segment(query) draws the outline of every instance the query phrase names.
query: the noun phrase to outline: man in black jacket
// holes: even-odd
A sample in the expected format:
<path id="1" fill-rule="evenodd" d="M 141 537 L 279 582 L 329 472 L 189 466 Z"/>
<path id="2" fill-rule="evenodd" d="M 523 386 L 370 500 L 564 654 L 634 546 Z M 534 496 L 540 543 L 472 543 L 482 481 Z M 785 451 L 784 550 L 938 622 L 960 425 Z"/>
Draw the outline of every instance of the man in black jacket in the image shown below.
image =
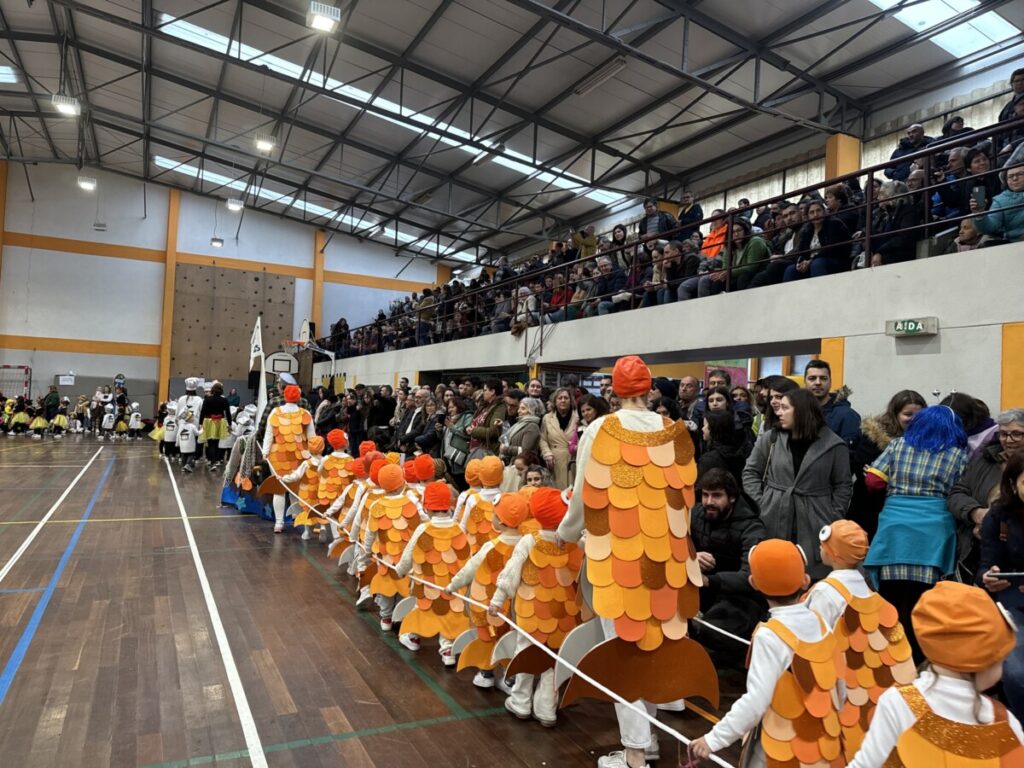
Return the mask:
<path id="1" fill-rule="evenodd" d="M 767 605 L 749 583 L 748 555 L 751 548 L 768 537 L 755 502 L 742 492 L 732 474 L 720 468 L 712 468 L 698 481 L 701 500 L 691 511 L 691 535 L 703 577 L 703 588 L 700 592 L 700 605 L 703 620 L 730 633 L 747 639 L 767 611 Z M 746 646 L 697 623 L 694 636 L 715 653 L 716 659 L 723 663 L 742 663 L 746 653 Z"/>
<path id="2" fill-rule="evenodd" d="M 912 124 L 907 131 L 907 136 L 899 141 L 897 147 L 891 155 L 891 160 L 898 160 L 902 157 L 916 153 L 929 145 L 935 139 L 925 135 L 924 127 L 919 124 Z M 887 178 L 898 181 L 905 181 L 911 170 L 912 161 L 907 160 L 890 165 L 885 169 L 884 173 Z"/>
<path id="3" fill-rule="evenodd" d="M 659 235 L 675 229 L 678 225 L 675 219 L 670 213 L 659 210 L 657 200 L 650 198 L 644 201 L 645 217 L 639 221 L 639 238 L 648 252 L 651 250 L 647 241 L 657 240 Z"/>

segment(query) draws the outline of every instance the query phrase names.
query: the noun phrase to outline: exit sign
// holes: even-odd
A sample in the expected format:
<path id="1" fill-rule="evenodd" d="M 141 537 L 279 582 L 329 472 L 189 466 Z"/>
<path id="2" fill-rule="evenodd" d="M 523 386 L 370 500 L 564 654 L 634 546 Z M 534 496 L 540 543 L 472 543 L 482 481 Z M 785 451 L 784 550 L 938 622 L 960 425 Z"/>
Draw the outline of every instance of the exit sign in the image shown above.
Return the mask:
<path id="1" fill-rule="evenodd" d="M 886 321 L 886 335 L 896 337 L 919 336 L 935 336 L 939 330 L 938 317 L 918 317 L 916 318 L 903 318 Z"/>

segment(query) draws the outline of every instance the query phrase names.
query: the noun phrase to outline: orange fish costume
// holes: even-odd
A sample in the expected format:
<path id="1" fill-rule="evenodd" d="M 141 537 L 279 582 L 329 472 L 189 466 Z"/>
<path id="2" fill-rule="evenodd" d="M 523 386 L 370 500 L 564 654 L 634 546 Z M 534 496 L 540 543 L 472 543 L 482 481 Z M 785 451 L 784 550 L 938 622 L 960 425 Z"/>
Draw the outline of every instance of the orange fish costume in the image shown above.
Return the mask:
<path id="1" fill-rule="evenodd" d="M 718 695 L 717 675 L 705 649 L 688 637 L 688 620 L 697 614 L 702 576 L 690 535 L 690 509 L 695 500 L 696 466 L 692 442 L 684 422 L 672 422 L 646 409 L 646 397 L 651 388 L 651 373 L 640 357 L 630 356 L 618 360 L 613 371 L 613 390 L 623 401 L 623 410 L 594 420 L 581 437 L 577 453 L 577 478 L 569 512 L 557 531 L 563 541 L 577 541 L 586 528 L 585 595 L 600 619 L 605 639 L 578 662 L 577 667 L 630 701 L 642 701 L 651 714 L 657 703 L 669 703 L 684 697 L 701 696 L 717 707 Z M 636 749 L 648 746 L 649 726 L 634 711 L 618 707 L 624 746 Z M 607 700 L 607 696 L 578 677 L 571 678 L 562 703 L 563 707 L 582 696 Z"/>
<path id="2" fill-rule="evenodd" d="M 292 490 L 298 500 L 289 508 L 293 518 L 293 527 L 303 527 L 303 539 L 309 539 L 309 527 L 320 524 L 324 520 L 316 512 L 320 480 L 320 465 L 323 460 L 321 456 L 325 443 L 322 437 L 314 435 L 307 442 L 309 456 L 291 473 L 281 478 L 290 489 L 294 489 L 297 482 L 297 490 Z"/>
<path id="3" fill-rule="evenodd" d="M 332 452 L 323 459 L 320 466 L 320 481 L 318 487 L 317 506 L 322 512 L 330 508 L 339 496 L 343 494 L 354 478 L 350 466 L 354 460 L 345 450 L 348 444 L 348 437 L 342 429 L 333 429 L 327 435 L 327 443 L 331 446 Z"/>
<path id="4" fill-rule="evenodd" d="M 1024 735 L 1018 720 L 1001 705 L 976 690 L 975 675 L 990 685 L 1004 659 L 1014 650 L 1017 641 L 1015 628 L 1002 610 L 983 589 L 944 580 L 923 594 L 912 612 L 913 630 L 929 665 L 912 684 L 888 689 L 880 698 L 865 739 L 850 768 L 871 768 L 883 765 L 887 768 L 938 768 L 960 766 L 979 768 L 1018 768 L 1024 764 Z"/>
<path id="5" fill-rule="evenodd" d="M 430 517 L 429 521 L 418 526 L 405 548 L 397 570 L 399 576 L 413 575 L 436 586 L 427 586 L 413 579 L 411 594 L 415 599 L 415 608 L 402 619 L 402 633 L 423 637 L 439 636 L 440 652 L 445 666 L 454 666 L 455 659 L 450 650 L 455 638 L 470 627 L 465 610 L 466 604 L 458 594 L 448 594 L 444 590 L 470 557 L 469 544 L 466 535 L 451 516 L 451 490 L 445 482 L 433 482 L 427 486 L 422 504 Z"/>
<path id="6" fill-rule="evenodd" d="M 307 410 L 298 405 L 302 392 L 297 385 L 287 385 L 283 393 L 285 404 L 274 408 L 269 415 L 263 445 L 263 454 L 272 468 L 274 476 L 264 481 L 259 490 L 259 494 L 272 494 L 275 517 L 274 533 L 283 532 L 287 490 L 279 479 L 296 471 L 309 454 L 306 442 L 315 435 L 312 416 Z"/>
<path id="7" fill-rule="evenodd" d="M 478 492 L 467 495 L 460 522 L 469 539 L 471 550 L 474 554 L 488 541 L 496 535 L 492 522 L 492 516 L 494 509 L 494 502 L 500 493 L 499 487 L 503 477 L 504 465 L 498 457 L 489 456 L 479 460 L 478 475 L 481 488 Z"/>
<path id="8" fill-rule="evenodd" d="M 851 760 L 860 748 L 880 696 L 892 685 L 908 685 L 917 676 L 910 645 L 894 607 L 872 589 L 858 568 L 868 553 L 868 538 L 866 532 L 852 520 L 840 520 L 823 528 L 820 534 L 822 562 L 832 564 L 835 570 L 809 592 L 806 600 L 809 607 L 820 615 L 832 629 L 845 660 L 846 701 L 840 713 L 843 736 L 843 749 L 847 760 Z"/>

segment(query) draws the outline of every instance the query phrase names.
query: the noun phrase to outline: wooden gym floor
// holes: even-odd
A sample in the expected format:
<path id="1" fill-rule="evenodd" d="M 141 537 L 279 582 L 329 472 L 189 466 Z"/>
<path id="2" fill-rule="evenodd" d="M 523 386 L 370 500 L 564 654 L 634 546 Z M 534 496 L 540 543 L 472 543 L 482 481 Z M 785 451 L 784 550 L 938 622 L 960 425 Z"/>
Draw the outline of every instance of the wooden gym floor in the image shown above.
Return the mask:
<path id="1" fill-rule="evenodd" d="M 72 435 L 64 441 L 0 440 L 0 753 L 4 766 L 131 766 L 250 765 L 247 749 L 257 738 L 270 766 L 416 767 L 421 766 L 591 766 L 618 742 L 612 705 L 587 701 L 562 711 L 555 729 L 515 720 L 503 710 L 503 694 L 473 687 L 471 670 L 457 674 L 442 667 L 432 640 L 416 655 L 399 646 L 395 634 L 381 634 L 374 613 L 355 611 L 352 584 L 325 556 L 325 545 L 300 540 L 297 532 L 274 536 L 269 522 L 218 507 L 220 480 L 202 467 L 190 476 L 173 469 L 196 548 L 194 554 L 168 472 L 151 440 L 117 445 Z M 701 735 L 718 712 L 661 714 L 666 723 L 689 735 Z M 734 701 L 742 675 L 723 676 L 724 702 Z M 675 765 L 676 744 L 661 734 L 662 766 Z M 195 552 L 204 568 L 213 608 L 205 596 Z M 228 649 L 217 642 L 218 620 Z M 736 751 L 721 755 L 735 765 Z"/>

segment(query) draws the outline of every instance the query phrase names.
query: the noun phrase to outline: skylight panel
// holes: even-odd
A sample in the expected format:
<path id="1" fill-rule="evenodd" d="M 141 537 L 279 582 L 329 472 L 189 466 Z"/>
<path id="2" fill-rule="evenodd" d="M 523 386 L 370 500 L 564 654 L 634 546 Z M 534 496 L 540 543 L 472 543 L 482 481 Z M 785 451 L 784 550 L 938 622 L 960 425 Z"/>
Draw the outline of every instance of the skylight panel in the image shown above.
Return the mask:
<path id="1" fill-rule="evenodd" d="M 990 11 L 974 19 L 962 23 L 932 37 L 931 41 L 953 56 L 961 58 L 1019 34 L 1020 30 L 997 13 Z M 894 17 L 916 32 L 924 32 L 963 13 L 973 10 L 979 6 L 978 0 L 927 0 L 895 13 Z M 884 11 L 898 5 L 898 0 L 869 0 Z"/>
<path id="2" fill-rule="evenodd" d="M 4 65 L 5 66 L 0 66 L 0 83 L 9 84 L 18 82 L 18 77 L 17 72 L 13 67 Z"/>

